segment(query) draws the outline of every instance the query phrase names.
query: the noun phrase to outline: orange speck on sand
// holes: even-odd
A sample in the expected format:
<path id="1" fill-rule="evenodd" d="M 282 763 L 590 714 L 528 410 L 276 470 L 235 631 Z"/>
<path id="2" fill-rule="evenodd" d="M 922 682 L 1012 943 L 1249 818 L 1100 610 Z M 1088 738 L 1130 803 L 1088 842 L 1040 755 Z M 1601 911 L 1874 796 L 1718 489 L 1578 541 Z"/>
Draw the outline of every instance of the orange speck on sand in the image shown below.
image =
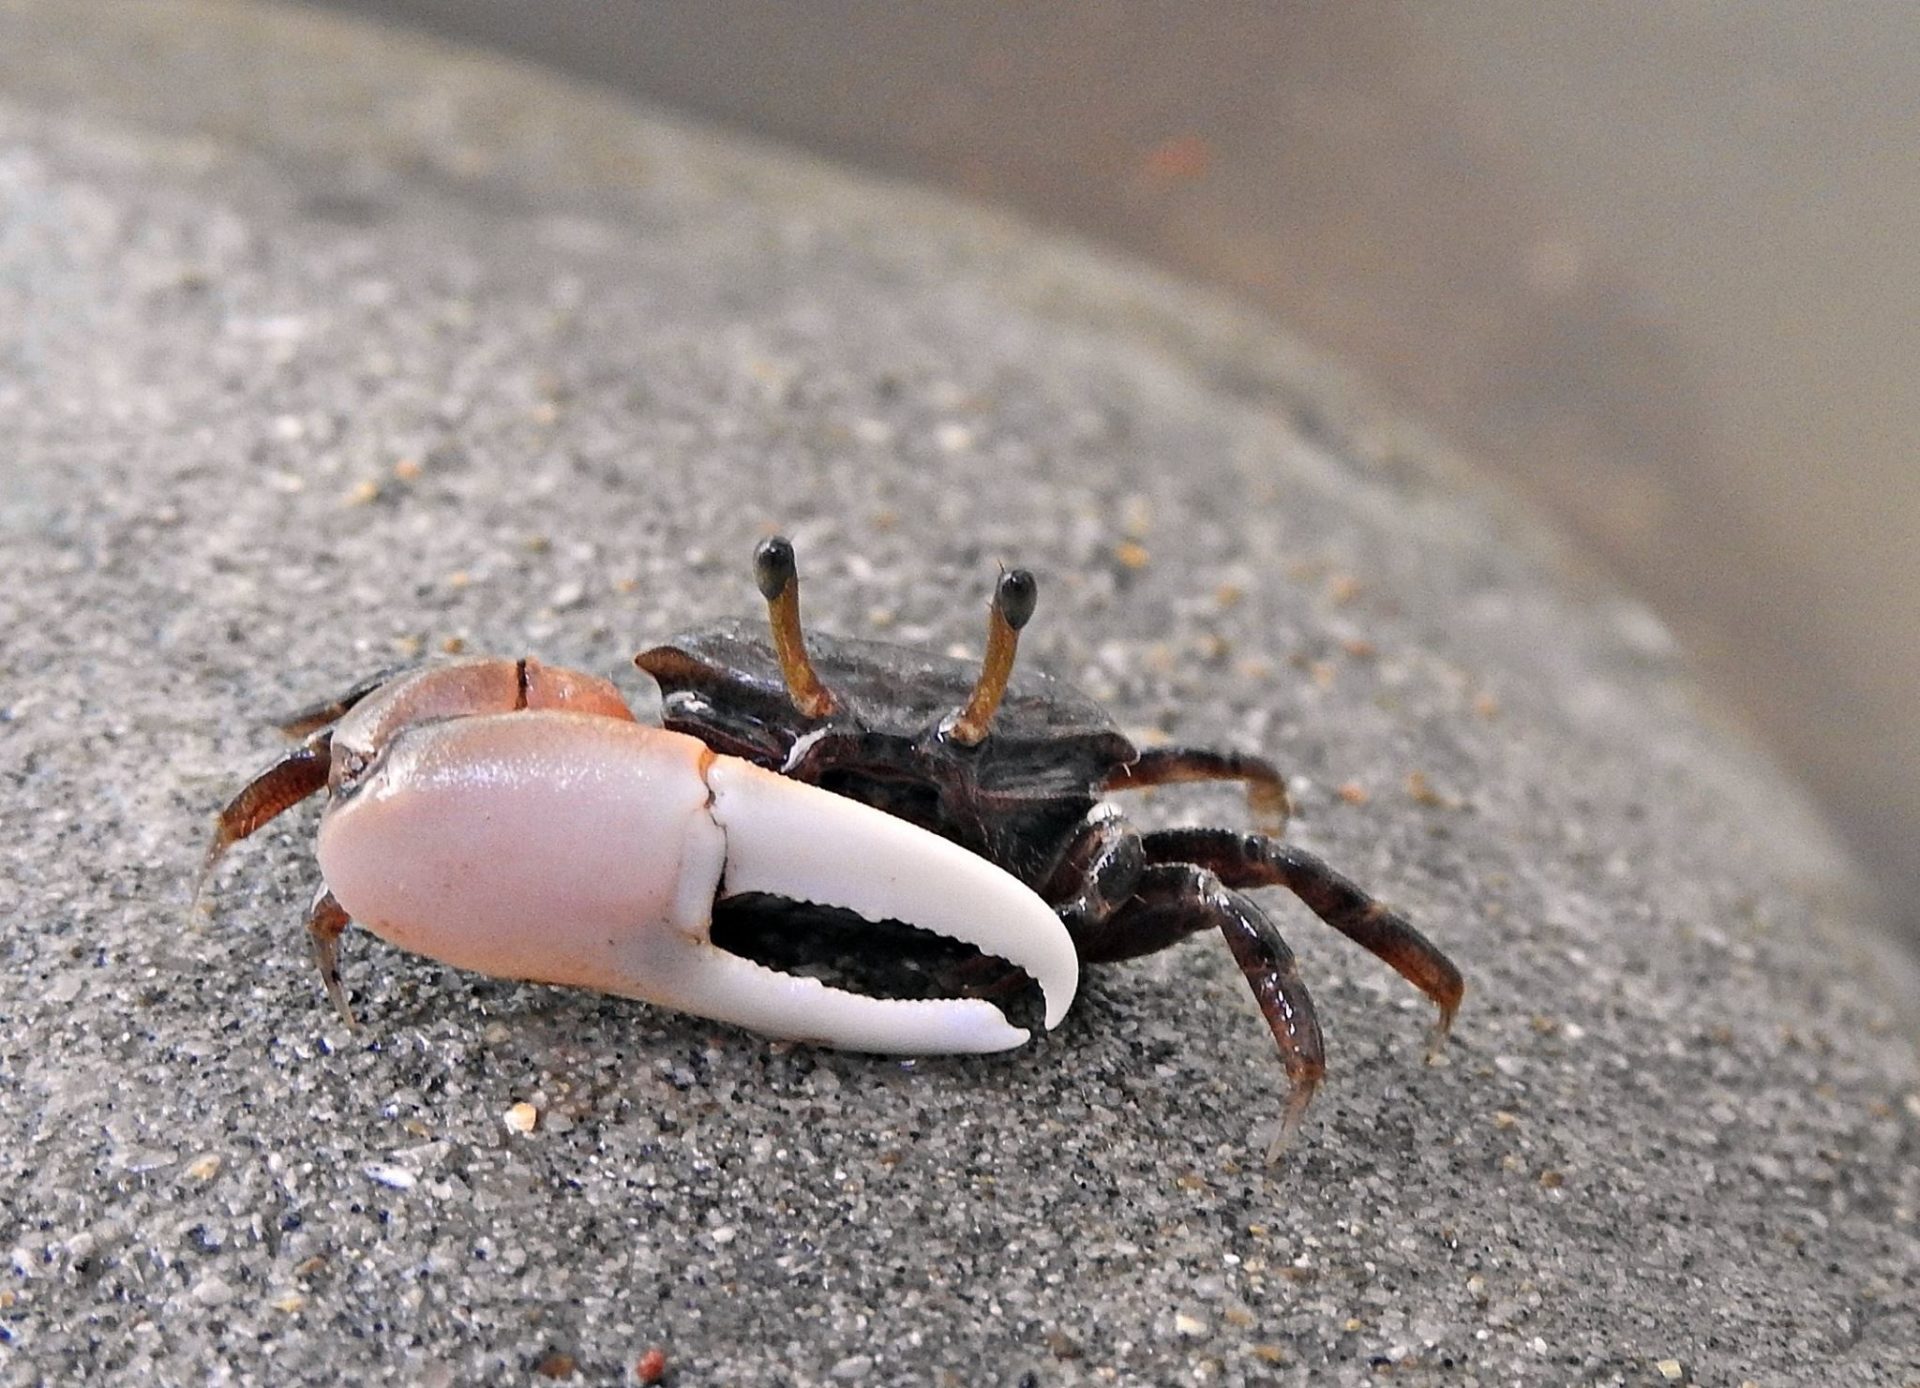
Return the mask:
<path id="1" fill-rule="evenodd" d="M 1194 181 L 1204 176 L 1209 170 L 1214 153 L 1205 138 L 1195 133 L 1188 133 L 1161 141 L 1148 150 L 1141 162 L 1141 172 L 1150 181 L 1165 183 Z"/>

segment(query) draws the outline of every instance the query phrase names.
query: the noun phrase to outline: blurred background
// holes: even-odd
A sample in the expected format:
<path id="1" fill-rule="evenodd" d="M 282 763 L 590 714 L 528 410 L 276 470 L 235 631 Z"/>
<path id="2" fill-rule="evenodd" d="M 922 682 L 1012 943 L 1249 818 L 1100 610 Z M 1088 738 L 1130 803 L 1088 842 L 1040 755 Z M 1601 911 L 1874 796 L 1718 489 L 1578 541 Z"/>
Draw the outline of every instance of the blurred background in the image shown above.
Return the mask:
<path id="1" fill-rule="evenodd" d="M 1707 6 L 1585 0 L 1481 0 L 1465 6 L 1099 3 L 898 5 L 891 0 L 704 0 L 698 6 L 603 0 L 333 0 L 335 7 L 406 22 L 564 67 L 643 98 L 873 169 L 934 183 L 1146 256 L 1254 303 L 1549 510 L 1672 627 L 1710 685 L 1812 786 L 1917 947 L 1920 940 L 1920 517 L 1920 391 L 1920 8 L 1908 2 Z"/>

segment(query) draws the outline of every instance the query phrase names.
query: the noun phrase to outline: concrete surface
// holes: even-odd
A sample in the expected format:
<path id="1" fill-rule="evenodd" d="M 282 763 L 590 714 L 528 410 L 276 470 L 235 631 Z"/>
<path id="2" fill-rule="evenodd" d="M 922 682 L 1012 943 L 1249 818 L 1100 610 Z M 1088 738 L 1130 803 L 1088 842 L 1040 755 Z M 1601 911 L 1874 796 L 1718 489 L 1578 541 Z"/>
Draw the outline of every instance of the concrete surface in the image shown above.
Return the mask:
<path id="1" fill-rule="evenodd" d="M 533 74 L 302 14 L 246 5 L 74 6 L 0 7 L 0 546 L 0 858 L 0 1378 L 7 1382 L 621 1382 L 656 1344 L 675 1383 L 1911 1383 L 1920 1380 L 1920 1099 L 1907 976 L 1858 913 L 1856 881 L 1782 782 L 1703 711 L 1657 624 L 1589 579 L 1531 522 L 1251 320 L 1137 269 L 939 200 L 678 128 Z M 1268 749 L 1296 772 L 1299 838 L 1403 906 L 1462 963 L 1473 991 L 1444 1063 L 1420 1064 L 1424 1009 L 1396 979 L 1283 902 L 1275 902 L 1320 1001 L 1335 1071 L 1287 1165 L 1260 1164 L 1280 1074 L 1228 954 L 1210 941 L 1095 975 L 1062 1030 L 1017 1056 L 909 1064 L 786 1047 L 619 1001 L 458 975 L 352 937 L 347 972 L 369 1026 L 348 1035 L 325 1009 L 297 927 L 312 881 L 309 813 L 237 853 L 205 924 L 185 912 L 208 811 L 274 748 L 266 715 L 448 642 L 611 669 L 655 635 L 755 604 L 744 556 L 772 525 L 795 533 L 819 625 L 947 645 L 973 642 L 995 560 L 1033 564 L 1045 586 L 1027 657 L 1096 691 L 1136 732 Z M 1233 797 L 1197 791 L 1142 801 L 1143 820 L 1235 819 Z"/>

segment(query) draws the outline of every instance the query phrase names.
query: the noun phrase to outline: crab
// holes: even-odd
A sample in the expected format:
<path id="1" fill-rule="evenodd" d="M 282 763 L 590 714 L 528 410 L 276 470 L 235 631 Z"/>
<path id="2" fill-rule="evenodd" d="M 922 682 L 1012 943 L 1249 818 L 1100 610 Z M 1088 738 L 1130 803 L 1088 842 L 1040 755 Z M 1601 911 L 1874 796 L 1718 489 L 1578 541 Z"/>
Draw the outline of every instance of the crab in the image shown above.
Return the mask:
<path id="1" fill-rule="evenodd" d="M 1326 923 L 1395 969 L 1437 1006 L 1429 1053 L 1443 1041 L 1465 994 L 1462 974 L 1449 958 L 1404 918 L 1314 855 L 1283 838 L 1291 809 L 1284 776 L 1272 762 L 1252 754 L 1190 746 L 1136 747 L 1098 703 L 1065 681 L 1015 666 L 1019 637 L 1035 611 L 1038 584 L 1028 569 L 1002 572 L 989 606 L 986 651 L 980 664 L 898 644 L 803 633 L 795 550 L 783 536 L 761 542 L 754 555 L 755 579 L 768 608 L 768 634 L 738 620 L 680 636 L 634 657 L 662 689 L 664 725 L 721 752 L 885 811 L 960 845 L 1034 889 L 1064 924 L 1081 965 L 1114 963 L 1158 952 L 1193 935 L 1216 930 L 1224 937 L 1277 1044 L 1290 1087 L 1272 1149 L 1276 1156 L 1292 1137 L 1325 1073 L 1325 1049 L 1314 1006 L 1288 943 L 1248 890 L 1284 887 Z M 1107 793 L 1204 780 L 1243 785 L 1255 831 L 1210 827 L 1137 831 Z"/>
<path id="2" fill-rule="evenodd" d="M 1262 756 L 1184 746 L 1136 747 L 1097 703 L 1064 681 L 1014 667 L 1020 634 L 1034 613 L 1038 584 L 1024 568 L 1002 572 L 989 605 L 986 653 L 979 664 L 886 642 L 805 634 L 793 545 L 773 536 L 753 556 L 769 628 L 733 621 L 675 637 L 634 657 L 662 690 L 663 726 L 639 724 L 609 681 L 527 660 L 469 660 L 366 683 L 283 724 L 301 742 L 246 786 L 219 814 L 202 881 L 228 848 L 311 794 L 329 792 L 316 851 L 324 880 L 307 919 L 314 957 L 335 1008 L 352 1021 L 338 967 L 338 939 L 354 920 L 401 947 L 490 974 L 596 988 L 785 1038 L 887 1053 L 986 1052 L 1023 1045 L 1030 1037 L 988 999 L 1016 981 L 1038 985 L 1049 1030 L 1066 1015 L 1083 966 L 1135 959 L 1212 929 L 1224 936 L 1275 1039 L 1289 1084 L 1272 1155 L 1295 1133 L 1327 1068 L 1315 1007 L 1289 947 L 1250 889 L 1285 887 L 1326 923 L 1394 968 L 1436 1004 L 1435 1043 L 1446 1034 L 1465 990 L 1459 969 L 1405 919 L 1284 836 L 1290 807 L 1282 773 Z M 762 898 L 791 904 L 789 922 L 834 909 L 905 924 L 969 947 L 999 973 L 946 998 L 879 998 L 767 967 L 715 941 L 715 909 Z M 1106 794 L 1198 780 L 1241 783 L 1255 827 L 1136 830 Z"/>

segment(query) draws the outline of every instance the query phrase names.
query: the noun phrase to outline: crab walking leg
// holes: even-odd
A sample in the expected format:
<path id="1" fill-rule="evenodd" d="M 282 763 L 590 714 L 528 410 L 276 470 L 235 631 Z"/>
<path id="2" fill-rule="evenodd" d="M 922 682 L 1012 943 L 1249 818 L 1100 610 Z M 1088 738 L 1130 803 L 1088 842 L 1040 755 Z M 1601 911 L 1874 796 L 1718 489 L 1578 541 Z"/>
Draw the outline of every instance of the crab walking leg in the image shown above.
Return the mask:
<path id="1" fill-rule="evenodd" d="M 1169 863 L 1146 868 L 1131 901 L 1110 919 L 1075 935 L 1088 962 L 1110 962 L 1156 952 L 1209 927 L 1220 929 L 1242 971 L 1278 1046 L 1289 1081 L 1289 1091 L 1278 1135 L 1269 1150 L 1269 1160 L 1278 1156 L 1297 1129 L 1325 1072 L 1324 1044 L 1313 1004 L 1290 948 L 1266 914 L 1253 901 L 1224 885 L 1213 873 L 1190 863 Z"/>
<path id="2" fill-rule="evenodd" d="M 337 722 L 360 703 L 393 682 L 405 672 L 404 667 L 391 667 L 364 678 L 337 696 L 305 706 L 282 716 L 273 725 L 289 737 L 305 737 Z"/>
<path id="3" fill-rule="evenodd" d="M 1212 781 L 1239 781 L 1244 783 L 1247 803 L 1259 831 L 1276 838 L 1283 834 L 1292 810 L 1283 775 L 1269 760 L 1249 754 L 1193 747 L 1144 748 L 1134 761 L 1111 772 L 1101 789 L 1119 791 L 1142 789 L 1173 784 Z"/>
<path id="4" fill-rule="evenodd" d="M 321 975 L 324 988 L 337 1013 L 351 1029 L 358 1026 L 349 1004 L 339 970 L 339 939 L 351 922 L 349 916 L 325 886 L 317 890 L 306 921 L 312 958 Z"/>
<path id="5" fill-rule="evenodd" d="M 1440 1009 L 1431 1044 L 1442 1042 L 1464 997 L 1464 980 L 1452 961 L 1409 922 L 1314 855 L 1293 845 L 1262 836 L 1217 829 L 1196 828 L 1161 831 L 1144 836 L 1143 843 L 1149 862 L 1196 863 L 1213 871 L 1222 881 L 1235 888 L 1279 886 L 1290 890 L 1322 920 L 1382 960 L 1426 994 Z"/>
<path id="6" fill-rule="evenodd" d="M 1027 1039 L 990 1004 L 974 1000 L 913 1002 L 868 998 L 763 968 L 711 944 L 713 900 L 726 892 L 763 892 L 908 922 L 998 952 L 1034 975 L 1045 991 L 1049 1026 L 1065 1013 L 1077 981 L 1077 960 L 1065 929 L 1037 895 L 985 860 L 877 810 L 716 754 L 692 737 L 603 717 L 560 712 L 513 712 L 415 726 L 398 733 L 352 792 L 336 800 L 320 827 L 318 855 L 329 890 L 353 920 L 403 948 L 493 975 L 595 988 L 791 1039 L 890 1053 L 999 1050 Z"/>
<path id="7" fill-rule="evenodd" d="M 193 900 L 196 910 L 219 861 L 231 847 L 326 785 L 331 763 L 329 731 L 323 728 L 311 734 L 256 776 L 222 808 L 215 818 L 214 831 L 194 887 Z"/>

